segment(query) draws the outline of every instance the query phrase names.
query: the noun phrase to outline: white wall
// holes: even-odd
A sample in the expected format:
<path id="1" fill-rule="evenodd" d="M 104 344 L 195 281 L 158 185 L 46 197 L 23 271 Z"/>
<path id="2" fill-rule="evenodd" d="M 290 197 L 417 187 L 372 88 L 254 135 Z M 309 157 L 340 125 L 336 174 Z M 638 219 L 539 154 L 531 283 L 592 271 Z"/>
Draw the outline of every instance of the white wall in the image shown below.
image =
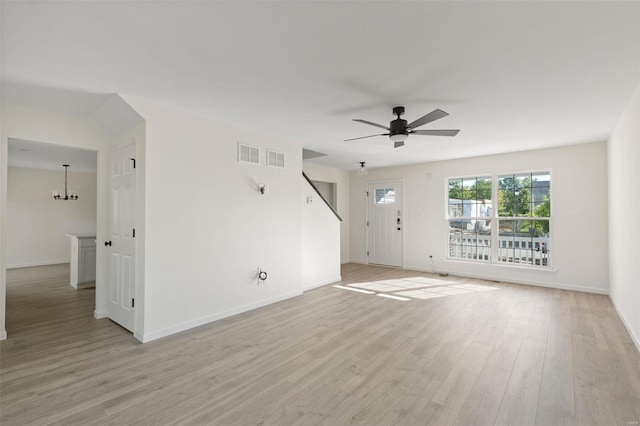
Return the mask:
<path id="1" fill-rule="evenodd" d="M 403 180 L 404 200 L 404 268 L 431 271 L 429 255 L 433 255 L 437 270 L 460 275 L 603 293 L 608 291 L 607 210 L 606 143 L 593 143 L 557 148 L 438 162 L 400 167 L 372 169 L 364 177 L 351 172 L 351 261 L 365 262 L 365 186 L 368 181 L 399 179 Z M 512 266 L 504 266 L 446 260 L 447 225 L 445 219 L 446 178 L 465 176 L 479 176 L 504 173 L 537 170 L 552 170 L 552 233 L 553 271 Z"/>
<path id="2" fill-rule="evenodd" d="M 60 192 L 64 192 L 64 172 L 10 167 L 8 170 L 7 191 L 7 267 L 12 268 L 70 262 L 70 239 L 64 234 L 85 233 L 96 233 L 96 189 L 97 181 L 95 173 L 68 173 L 69 189 L 79 192 L 79 199 L 71 201 L 54 200 L 50 192 L 57 188 Z"/>
<path id="3" fill-rule="evenodd" d="M 305 181 L 303 186 L 302 199 L 302 211 L 303 215 L 302 226 L 302 284 L 304 291 L 314 288 L 341 280 L 340 261 L 340 221 L 315 191 L 311 185 Z"/>
<path id="4" fill-rule="evenodd" d="M 126 99 L 146 121 L 145 258 L 145 311 L 143 340 L 148 341 L 286 298 L 301 294 L 302 205 L 301 146 L 282 139 L 233 128 L 209 119 L 137 99 Z M 261 154 L 261 165 L 237 163 L 237 142 L 258 146 Z M 265 167 L 265 152 L 268 147 L 286 154 L 286 169 Z M 262 285 L 257 283 L 257 267 L 268 271 L 268 281 Z M 258 182 L 269 185 L 269 192 L 262 196 L 257 189 Z"/>
<path id="5" fill-rule="evenodd" d="M 608 141 L 608 179 L 610 213 L 609 214 L 609 230 L 610 296 L 619 314 L 635 341 L 636 347 L 640 348 L 640 213 L 640 86 L 634 93 Z"/>
<path id="6" fill-rule="evenodd" d="M 6 338 L 5 320 L 6 292 L 7 238 L 7 224 L 5 220 L 7 212 L 7 200 L 6 185 L 8 173 L 7 166 L 8 138 L 22 139 L 93 150 L 97 151 L 97 215 L 97 235 L 99 240 L 107 236 L 108 196 L 107 184 L 108 180 L 108 148 L 106 135 L 94 125 L 84 120 L 53 112 L 33 109 L 15 105 L 2 104 L 0 111 L 2 118 L 2 125 L 0 137 L 0 210 L 0 266 L 0 338 Z M 106 282 L 106 265 L 105 252 L 98 249 L 96 284 L 97 289 Z M 96 311 L 103 302 L 96 291 Z"/>
<path id="7" fill-rule="evenodd" d="M 304 161 L 303 166 L 304 173 L 312 180 L 336 183 L 337 195 L 337 212 L 343 220 L 340 225 L 340 262 L 344 264 L 350 262 L 350 183 L 349 172 L 345 170 L 315 165 Z"/>

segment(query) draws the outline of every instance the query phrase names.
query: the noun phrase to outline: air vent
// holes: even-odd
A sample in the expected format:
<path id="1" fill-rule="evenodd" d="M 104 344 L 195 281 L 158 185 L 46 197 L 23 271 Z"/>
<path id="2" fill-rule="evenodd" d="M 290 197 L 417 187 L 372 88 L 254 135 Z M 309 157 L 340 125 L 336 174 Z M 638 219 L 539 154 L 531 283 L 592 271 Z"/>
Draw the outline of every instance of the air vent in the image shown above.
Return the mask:
<path id="1" fill-rule="evenodd" d="M 259 148 L 253 146 L 242 144 L 238 144 L 238 161 L 241 162 L 256 164 L 259 164 Z"/>
<path id="2" fill-rule="evenodd" d="M 268 166 L 273 167 L 284 168 L 285 166 L 285 154 L 283 153 L 271 150 L 267 150 L 267 162 Z"/>

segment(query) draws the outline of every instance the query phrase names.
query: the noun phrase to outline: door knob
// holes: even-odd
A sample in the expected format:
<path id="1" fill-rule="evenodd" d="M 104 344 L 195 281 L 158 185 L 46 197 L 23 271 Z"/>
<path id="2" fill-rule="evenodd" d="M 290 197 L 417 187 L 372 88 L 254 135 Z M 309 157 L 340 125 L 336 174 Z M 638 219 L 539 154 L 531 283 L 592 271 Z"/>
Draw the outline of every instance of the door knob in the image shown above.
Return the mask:
<path id="1" fill-rule="evenodd" d="M 106 246 L 111 246 L 112 244 L 112 242 L 111 241 L 107 241 L 103 244 Z"/>

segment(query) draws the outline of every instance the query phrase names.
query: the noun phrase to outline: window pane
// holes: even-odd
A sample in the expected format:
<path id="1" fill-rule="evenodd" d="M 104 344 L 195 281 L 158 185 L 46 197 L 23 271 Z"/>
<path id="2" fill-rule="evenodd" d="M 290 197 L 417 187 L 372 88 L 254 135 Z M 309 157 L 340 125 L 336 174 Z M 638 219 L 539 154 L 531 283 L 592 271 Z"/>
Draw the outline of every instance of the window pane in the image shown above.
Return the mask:
<path id="1" fill-rule="evenodd" d="M 532 173 L 532 196 L 533 216 L 540 217 L 550 217 L 551 200 L 550 187 L 550 174 L 546 171 L 541 173 Z"/>
<path id="2" fill-rule="evenodd" d="M 531 184 L 531 174 L 520 174 L 516 175 L 505 175 L 499 177 L 498 202 L 498 215 L 503 217 L 507 216 L 524 216 L 529 217 L 532 213 Z"/>
<path id="3" fill-rule="evenodd" d="M 375 188 L 375 204 L 391 204 L 395 203 L 395 188 Z"/>
<path id="4" fill-rule="evenodd" d="M 449 221 L 449 257 L 461 259 L 491 261 L 491 237 L 489 232 L 480 233 L 472 229 L 461 228 L 458 221 Z"/>
<path id="5" fill-rule="evenodd" d="M 375 203 L 378 204 L 383 203 L 384 201 L 385 190 L 383 189 L 375 189 Z"/>
<path id="6" fill-rule="evenodd" d="M 451 200 L 461 200 L 463 199 L 462 192 L 462 179 L 450 179 L 449 182 L 449 193 L 448 198 Z"/>
<path id="7" fill-rule="evenodd" d="M 492 213 L 491 193 L 492 181 L 490 177 L 472 177 L 474 178 L 454 179 L 449 179 L 449 190 L 448 211 L 449 217 L 464 217 L 468 218 L 485 217 L 491 217 Z M 475 221 L 465 221 L 465 223 L 473 225 Z"/>
<path id="8" fill-rule="evenodd" d="M 463 199 L 466 200 L 475 200 L 475 190 L 476 178 L 466 178 L 464 179 L 463 180 Z"/>
<path id="9" fill-rule="evenodd" d="M 480 177 L 477 179 L 476 190 L 476 200 L 491 200 L 492 196 L 492 186 L 490 177 Z"/>
<path id="10" fill-rule="evenodd" d="M 549 224 L 548 220 L 499 220 L 498 262 L 502 262 L 530 265 L 548 266 L 549 253 Z"/>

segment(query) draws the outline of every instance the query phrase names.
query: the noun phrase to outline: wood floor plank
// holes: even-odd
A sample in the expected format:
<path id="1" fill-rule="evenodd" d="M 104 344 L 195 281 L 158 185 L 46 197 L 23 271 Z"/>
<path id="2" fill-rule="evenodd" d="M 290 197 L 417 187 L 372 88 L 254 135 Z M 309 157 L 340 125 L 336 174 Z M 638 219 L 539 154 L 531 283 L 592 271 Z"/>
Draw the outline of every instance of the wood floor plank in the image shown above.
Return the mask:
<path id="1" fill-rule="evenodd" d="M 329 425 L 346 424 L 451 425 L 531 425 L 536 424 L 629 425 L 640 418 L 640 356 L 607 296 L 432 274 L 358 264 L 343 265 L 341 285 L 384 284 L 385 295 L 418 290 L 432 296 L 401 301 L 325 286 L 297 297 L 142 345 L 109 319 L 93 319 L 95 289 L 75 290 L 69 286 L 69 265 L 57 265 L 7 271 L 7 340 L 0 343 L 0 423 L 4 426 L 31 424 L 85 425 L 203 425 Z"/>

